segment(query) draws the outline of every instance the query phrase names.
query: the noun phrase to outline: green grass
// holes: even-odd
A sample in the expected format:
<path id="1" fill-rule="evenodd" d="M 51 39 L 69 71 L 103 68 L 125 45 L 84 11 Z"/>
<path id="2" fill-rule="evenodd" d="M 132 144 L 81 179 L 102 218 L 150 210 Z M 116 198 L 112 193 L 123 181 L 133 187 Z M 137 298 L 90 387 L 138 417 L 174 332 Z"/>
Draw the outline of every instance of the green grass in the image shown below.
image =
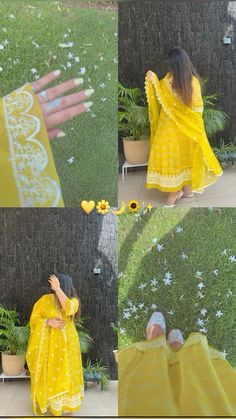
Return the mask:
<path id="1" fill-rule="evenodd" d="M 119 218 L 119 270 L 120 274 L 119 285 L 119 347 L 144 339 L 146 326 L 149 317 L 154 310 L 151 306 L 156 303 L 156 310 L 161 311 L 165 314 L 168 328 L 180 328 L 186 338 L 190 332 L 197 331 L 201 328 L 197 323 L 198 319 L 203 319 L 210 345 L 222 351 L 226 351 L 228 360 L 236 367 L 236 349 L 235 344 L 236 322 L 236 262 L 231 262 L 228 257 L 236 255 L 236 209 L 226 209 L 190 209 L 158 210 L 154 209 L 137 221 L 135 216 L 131 214 L 125 214 Z M 172 274 L 172 281 L 171 285 L 165 285 L 163 279 L 168 271 Z M 199 290 L 198 285 L 201 281 L 205 286 L 201 291 L 203 298 L 198 294 Z M 124 319 L 124 314 L 125 309 L 132 316 L 128 319 Z M 154 288 L 150 282 L 154 277 L 158 282 Z M 160 253 L 157 249 L 158 244 L 163 244 L 164 248 Z M 215 317 L 218 310 L 222 311 L 223 317 Z M 143 291 L 139 287 L 141 283 L 147 284 Z M 187 255 L 188 259 L 181 259 L 182 252 Z M 202 308 L 207 310 L 205 317 L 201 314 Z M 182 232 L 175 232 L 178 226 L 183 228 Z M 196 271 L 202 272 L 202 277 L 198 278 Z M 137 306 L 143 303 L 145 307 L 141 309 Z"/>
<path id="2" fill-rule="evenodd" d="M 35 79 L 30 69 L 36 68 L 40 76 L 57 69 L 62 69 L 61 82 L 71 78 L 81 77 L 80 68 L 85 66 L 84 84 L 86 88 L 92 87 L 96 90 L 92 99 L 94 103 L 91 111 L 76 118 L 64 124 L 63 128 L 66 133 L 66 138 L 52 140 L 51 144 L 56 165 L 61 182 L 65 205 L 71 207 L 78 207 L 82 199 L 107 199 L 114 207 L 117 203 L 117 61 L 117 11 L 106 7 L 110 2 L 94 2 L 94 7 L 88 9 L 85 1 L 72 1 L 60 2 L 41 0 L 0 0 L 0 7 L 1 22 L 0 27 L 0 43 L 7 39 L 9 43 L 5 49 L 0 51 L 0 65 L 3 69 L 0 73 L 0 91 L 1 97 L 27 82 Z M 80 63 L 76 63 L 67 57 L 69 51 L 80 58 Z M 62 48 L 58 45 L 72 40 L 75 45 L 71 48 Z M 72 63 L 72 67 L 64 69 L 62 66 L 68 61 Z M 71 165 L 67 160 L 74 156 L 74 161 Z M 32 41 L 39 45 L 39 49 L 33 45 Z M 14 15 L 15 19 L 9 18 L 10 13 Z M 64 34 L 70 35 L 65 39 Z M 7 32 L 2 31 L 5 26 Z"/>

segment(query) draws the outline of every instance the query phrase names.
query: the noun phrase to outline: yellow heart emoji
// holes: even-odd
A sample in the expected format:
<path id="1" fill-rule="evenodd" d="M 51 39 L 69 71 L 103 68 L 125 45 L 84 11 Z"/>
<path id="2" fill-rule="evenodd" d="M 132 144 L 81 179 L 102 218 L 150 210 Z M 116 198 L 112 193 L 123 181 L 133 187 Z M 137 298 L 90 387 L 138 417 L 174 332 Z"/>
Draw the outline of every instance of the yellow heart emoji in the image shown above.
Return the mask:
<path id="1" fill-rule="evenodd" d="M 95 202 L 93 201 L 89 201 L 89 202 L 84 200 L 84 201 L 81 202 L 81 206 L 84 211 L 88 214 L 90 214 L 93 210 L 95 207 Z"/>

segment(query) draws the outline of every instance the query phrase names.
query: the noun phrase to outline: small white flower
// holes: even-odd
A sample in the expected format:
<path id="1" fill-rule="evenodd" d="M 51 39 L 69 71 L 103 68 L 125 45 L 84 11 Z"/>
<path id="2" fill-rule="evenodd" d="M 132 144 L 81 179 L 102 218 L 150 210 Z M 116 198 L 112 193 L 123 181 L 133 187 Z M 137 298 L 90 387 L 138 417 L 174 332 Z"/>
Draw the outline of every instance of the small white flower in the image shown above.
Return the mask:
<path id="1" fill-rule="evenodd" d="M 74 54 L 71 52 L 68 53 L 68 58 L 71 59 L 74 57 Z"/>
<path id="2" fill-rule="evenodd" d="M 30 70 L 32 74 L 37 74 L 38 72 L 36 68 L 33 68 Z"/>
<path id="3" fill-rule="evenodd" d="M 127 312 L 124 313 L 123 316 L 124 319 L 129 319 L 131 317 L 131 313 L 127 311 Z"/>
<path id="4" fill-rule="evenodd" d="M 201 308 L 201 315 L 203 315 L 205 317 L 207 313 L 207 309 L 203 308 L 202 310 Z"/>
<path id="5" fill-rule="evenodd" d="M 0 50 L 4 50 L 5 46 L 4 48 L 4 44 L 0 44 Z"/>
<path id="6" fill-rule="evenodd" d="M 85 67 L 81 67 L 80 70 L 80 74 L 84 75 L 86 72 L 86 68 Z"/>
<path id="7" fill-rule="evenodd" d="M 15 15 L 11 14 L 8 16 L 10 19 L 15 19 Z"/>
<path id="8" fill-rule="evenodd" d="M 222 251 L 222 255 L 226 255 L 227 253 L 227 249 L 224 249 L 223 253 Z"/>
<path id="9" fill-rule="evenodd" d="M 101 100 L 103 103 L 107 101 L 107 98 L 103 97 L 102 99 L 101 97 Z"/>
<path id="10" fill-rule="evenodd" d="M 37 80 L 41 77 L 37 74 L 35 76 L 34 74 L 34 79 Z"/>
<path id="11" fill-rule="evenodd" d="M 156 304 L 152 304 L 151 307 L 152 310 L 156 310 L 157 309 L 157 305 Z"/>
<path id="12" fill-rule="evenodd" d="M 125 334 L 126 333 L 126 329 L 124 328 L 120 328 L 120 332 L 121 334 Z"/>
<path id="13" fill-rule="evenodd" d="M 77 57 L 75 57 L 74 61 L 75 59 L 75 62 L 79 63 L 80 61 L 80 59 L 77 55 Z"/>
<path id="14" fill-rule="evenodd" d="M 229 259 L 231 263 L 236 262 L 236 257 L 234 256 L 230 256 Z"/>
<path id="15" fill-rule="evenodd" d="M 71 158 L 67 159 L 67 161 L 70 165 L 71 164 L 74 162 L 75 157 L 73 155 Z"/>
<path id="16" fill-rule="evenodd" d="M 0 66 L 0 72 L 4 71 L 3 70 L 3 67 Z"/>
<path id="17" fill-rule="evenodd" d="M 144 290 L 144 289 L 147 285 L 148 284 L 142 283 L 138 286 L 139 289 Z"/>
<path id="18" fill-rule="evenodd" d="M 118 62 L 117 58 L 114 58 L 113 60 L 114 64 L 117 64 Z"/>
<path id="19" fill-rule="evenodd" d="M 171 279 L 172 277 L 172 275 L 169 271 L 165 273 L 165 278 L 167 279 Z"/>
<path id="20" fill-rule="evenodd" d="M 7 28 L 6 27 L 2 27 L 2 31 L 6 33 L 7 32 Z"/>
<path id="21" fill-rule="evenodd" d="M 174 315 L 174 314 L 173 310 L 169 310 L 171 311 L 168 311 L 169 316 L 170 315 Z"/>
<path id="22" fill-rule="evenodd" d="M 118 273 L 118 278 L 121 278 L 123 275 L 123 273 L 121 272 Z"/>
<path id="23" fill-rule="evenodd" d="M 200 290 L 204 288 L 205 288 L 205 286 L 203 282 L 201 282 L 197 285 Z"/>
<path id="24" fill-rule="evenodd" d="M 107 86 L 103 83 L 102 83 L 98 85 L 100 86 L 99 87 L 103 89 Z"/>
<path id="25" fill-rule="evenodd" d="M 176 229 L 176 233 L 182 233 L 183 232 L 183 228 L 181 226 L 177 226 Z"/>
<path id="26" fill-rule="evenodd" d="M 7 39 L 3 41 L 3 43 L 5 46 L 9 44 L 9 41 Z"/>
<path id="27" fill-rule="evenodd" d="M 127 304 L 131 307 L 133 306 L 133 304 L 132 300 L 128 300 Z"/>
<path id="28" fill-rule="evenodd" d="M 203 272 L 197 271 L 196 270 L 196 274 L 195 272 L 196 277 L 202 277 Z"/>
<path id="29" fill-rule="evenodd" d="M 169 285 L 171 285 L 172 281 L 172 280 L 167 278 L 163 278 L 163 282 L 164 282 L 166 286 Z"/>
<path id="30" fill-rule="evenodd" d="M 144 303 L 141 303 L 138 305 L 139 309 L 143 309 L 144 307 Z"/>
<path id="31" fill-rule="evenodd" d="M 227 295 L 227 299 L 228 298 L 233 295 L 233 292 L 229 289 L 227 292 L 226 297 Z"/>
<path id="32" fill-rule="evenodd" d="M 220 310 L 217 311 L 215 316 L 219 318 L 223 316 L 223 312 Z"/>
<path id="33" fill-rule="evenodd" d="M 213 272 L 214 275 L 217 276 L 218 276 L 219 272 L 218 268 L 217 270 L 216 268 Z"/>
<path id="34" fill-rule="evenodd" d="M 198 319 L 197 324 L 200 326 L 204 326 L 204 320 L 200 319 Z"/>
<path id="35" fill-rule="evenodd" d="M 183 252 L 182 252 L 180 257 L 184 260 L 187 260 L 188 258 L 188 256 Z"/>
<path id="36" fill-rule="evenodd" d="M 199 291 L 197 295 L 200 299 L 202 299 L 206 296 L 203 294 L 201 294 L 203 293 Z"/>
<path id="37" fill-rule="evenodd" d="M 206 334 L 208 330 L 204 327 L 198 330 L 202 333 L 205 333 Z"/>
<path id="38" fill-rule="evenodd" d="M 155 236 L 155 239 L 154 237 L 152 241 L 155 245 L 158 241 L 158 240 Z"/>
<path id="39" fill-rule="evenodd" d="M 66 62 L 66 66 L 67 68 L 71 68 L 72 66 L 73 65 L 69 62 Z"/>
<path id="40" fill-rule="evenodd" d="M 137 311 L 137 307 L 136 306 L 132 306 L 131 311 L 134 313 L 138 312 Z"/>
<path id="41" fill-rule="evenodd" d="M 155 287 L 151 288 L 152 293 L 153 292 L 155 292 L 159 289 Z"/>
<path id="42" fill-rule="evenodd" d="M 138 313 L 137 316 L 136 314 L 134 318 L 137 320 L 139 317 Z"/>
<path id="43" fill-rule="evenodd" d="M 68 34 L 64 34 L 63 38 L 66 39 L 70 36 Z"/>
<path id="44" fill-rule="evenodd" d="M 158 244 L 157 247 L 158 252 L 160 252 L 164 249 L 164 245 L 162 244 Z"/>
<path id="45" fill-rule="evenodd" d="M 98 65 L 94 65 L 94 69 L 97 70 L 99 68 Z"/>
<path id="46" fill-rule="evenodd" d="M 75 46 L 74 45 L 74 43 L 75 42 L 72 41 L 68 42 L 68 46 L 71 47 Z"/>
<path id="47" fill-rule="evenodd" d="M 156 286 L 158 284 L 158 280 L 155 278 L 154 278 L 150 281 L 152 286 Z"/>

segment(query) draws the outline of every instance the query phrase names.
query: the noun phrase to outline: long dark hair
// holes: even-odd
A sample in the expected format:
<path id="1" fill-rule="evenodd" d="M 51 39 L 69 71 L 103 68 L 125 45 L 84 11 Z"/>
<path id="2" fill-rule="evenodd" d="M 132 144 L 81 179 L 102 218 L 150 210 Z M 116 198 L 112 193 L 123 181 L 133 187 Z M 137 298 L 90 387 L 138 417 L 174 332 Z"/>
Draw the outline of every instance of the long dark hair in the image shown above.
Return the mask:
<path id="1" fill-rule="evenodd" d="M 193 76 L 196 76 L 200 82 L 200 78 L 197 73 L 186 51 L 182 48 L 176 48 L 169 49 L 168 56 L 168 64 L 169 70 L 173 76 L 172 87 L 175 92 L 179 95 L 182 100 L 182 102 L 188 106 L 190 106 L 192 101 L 192 93 L 193 95 L 192 82 Z"/>
<path id="2" fill-rule="evenodd" d="M 75 298 L 77 299 L 79 303 L 79 307 L 77 312 L 75 315 L 76 318 L 79 318 L 81 314 L 81 307 L 79 298 L 77 295 L 74 287 L 72 278 L 67 274 L 63 273 L 55 273 L 55 277 L 56 275 L 59 280 L 60 284 L 60 287 L 65 294 L 68 298 Z M 60 303 L 56 295 L 55 293 L 55 295 L 60 306 Z"/>

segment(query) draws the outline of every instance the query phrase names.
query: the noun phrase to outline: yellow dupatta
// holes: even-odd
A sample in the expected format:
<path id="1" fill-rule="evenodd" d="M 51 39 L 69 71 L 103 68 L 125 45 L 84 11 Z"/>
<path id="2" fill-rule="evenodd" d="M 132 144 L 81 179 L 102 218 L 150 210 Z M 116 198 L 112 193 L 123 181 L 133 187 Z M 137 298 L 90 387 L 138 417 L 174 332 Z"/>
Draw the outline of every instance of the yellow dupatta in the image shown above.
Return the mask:
<path id="1" fill-rule="evenodd" d="M 119 387 L 119 416 L 147 416 L 213 416 L 236 415 L 236 400 L 235 396 L 236 372 L 224 358 L 220 352 L 208 345 L 207 336 L 198 333 L 191 333 L 180 350 L 176 351 L 169 346 L 164 336 L 133 344 L 121 350 L 118 357 Z"/>
<path id="2" fill-rule="evenodd" d="M 0 99 L 0 168 L 1 172 L 0 181 L 0 207 L 64 207 L 61 191 L 60 183 L 55 166 L 51 149 L 41 109 L 36 96 L 30 84 L 27 84 L 22 87 Z"/>
<path id="3" fill-rule="evenodd" d="M 216 181 L 217 177 L 222 175 L 223 171 L 209 144 L 205 130 L 201 109 L 191 108 L 185 105 L 173 92 L 167 82 L 167 78 L 160 81 L 155 73 L 149 72 L 149 77 L 146 76 L 145 83 L 145 87 L 148 104 L 151 134 L 150 143 L 152 148 L 152 146 L 154 139 L 157 134 L 158 123 L 160 114 L 160 109 L 162 108 L 168 117 L 175 123 L 177 128 L 187 137 L 193 141 L 197 146 L 195 149 L 192 176 L 192 189 L 195 191 L 201 191 L 204 187 L 208 186 Z M 193 95 L 193 102 L 198 100 Z"/>

